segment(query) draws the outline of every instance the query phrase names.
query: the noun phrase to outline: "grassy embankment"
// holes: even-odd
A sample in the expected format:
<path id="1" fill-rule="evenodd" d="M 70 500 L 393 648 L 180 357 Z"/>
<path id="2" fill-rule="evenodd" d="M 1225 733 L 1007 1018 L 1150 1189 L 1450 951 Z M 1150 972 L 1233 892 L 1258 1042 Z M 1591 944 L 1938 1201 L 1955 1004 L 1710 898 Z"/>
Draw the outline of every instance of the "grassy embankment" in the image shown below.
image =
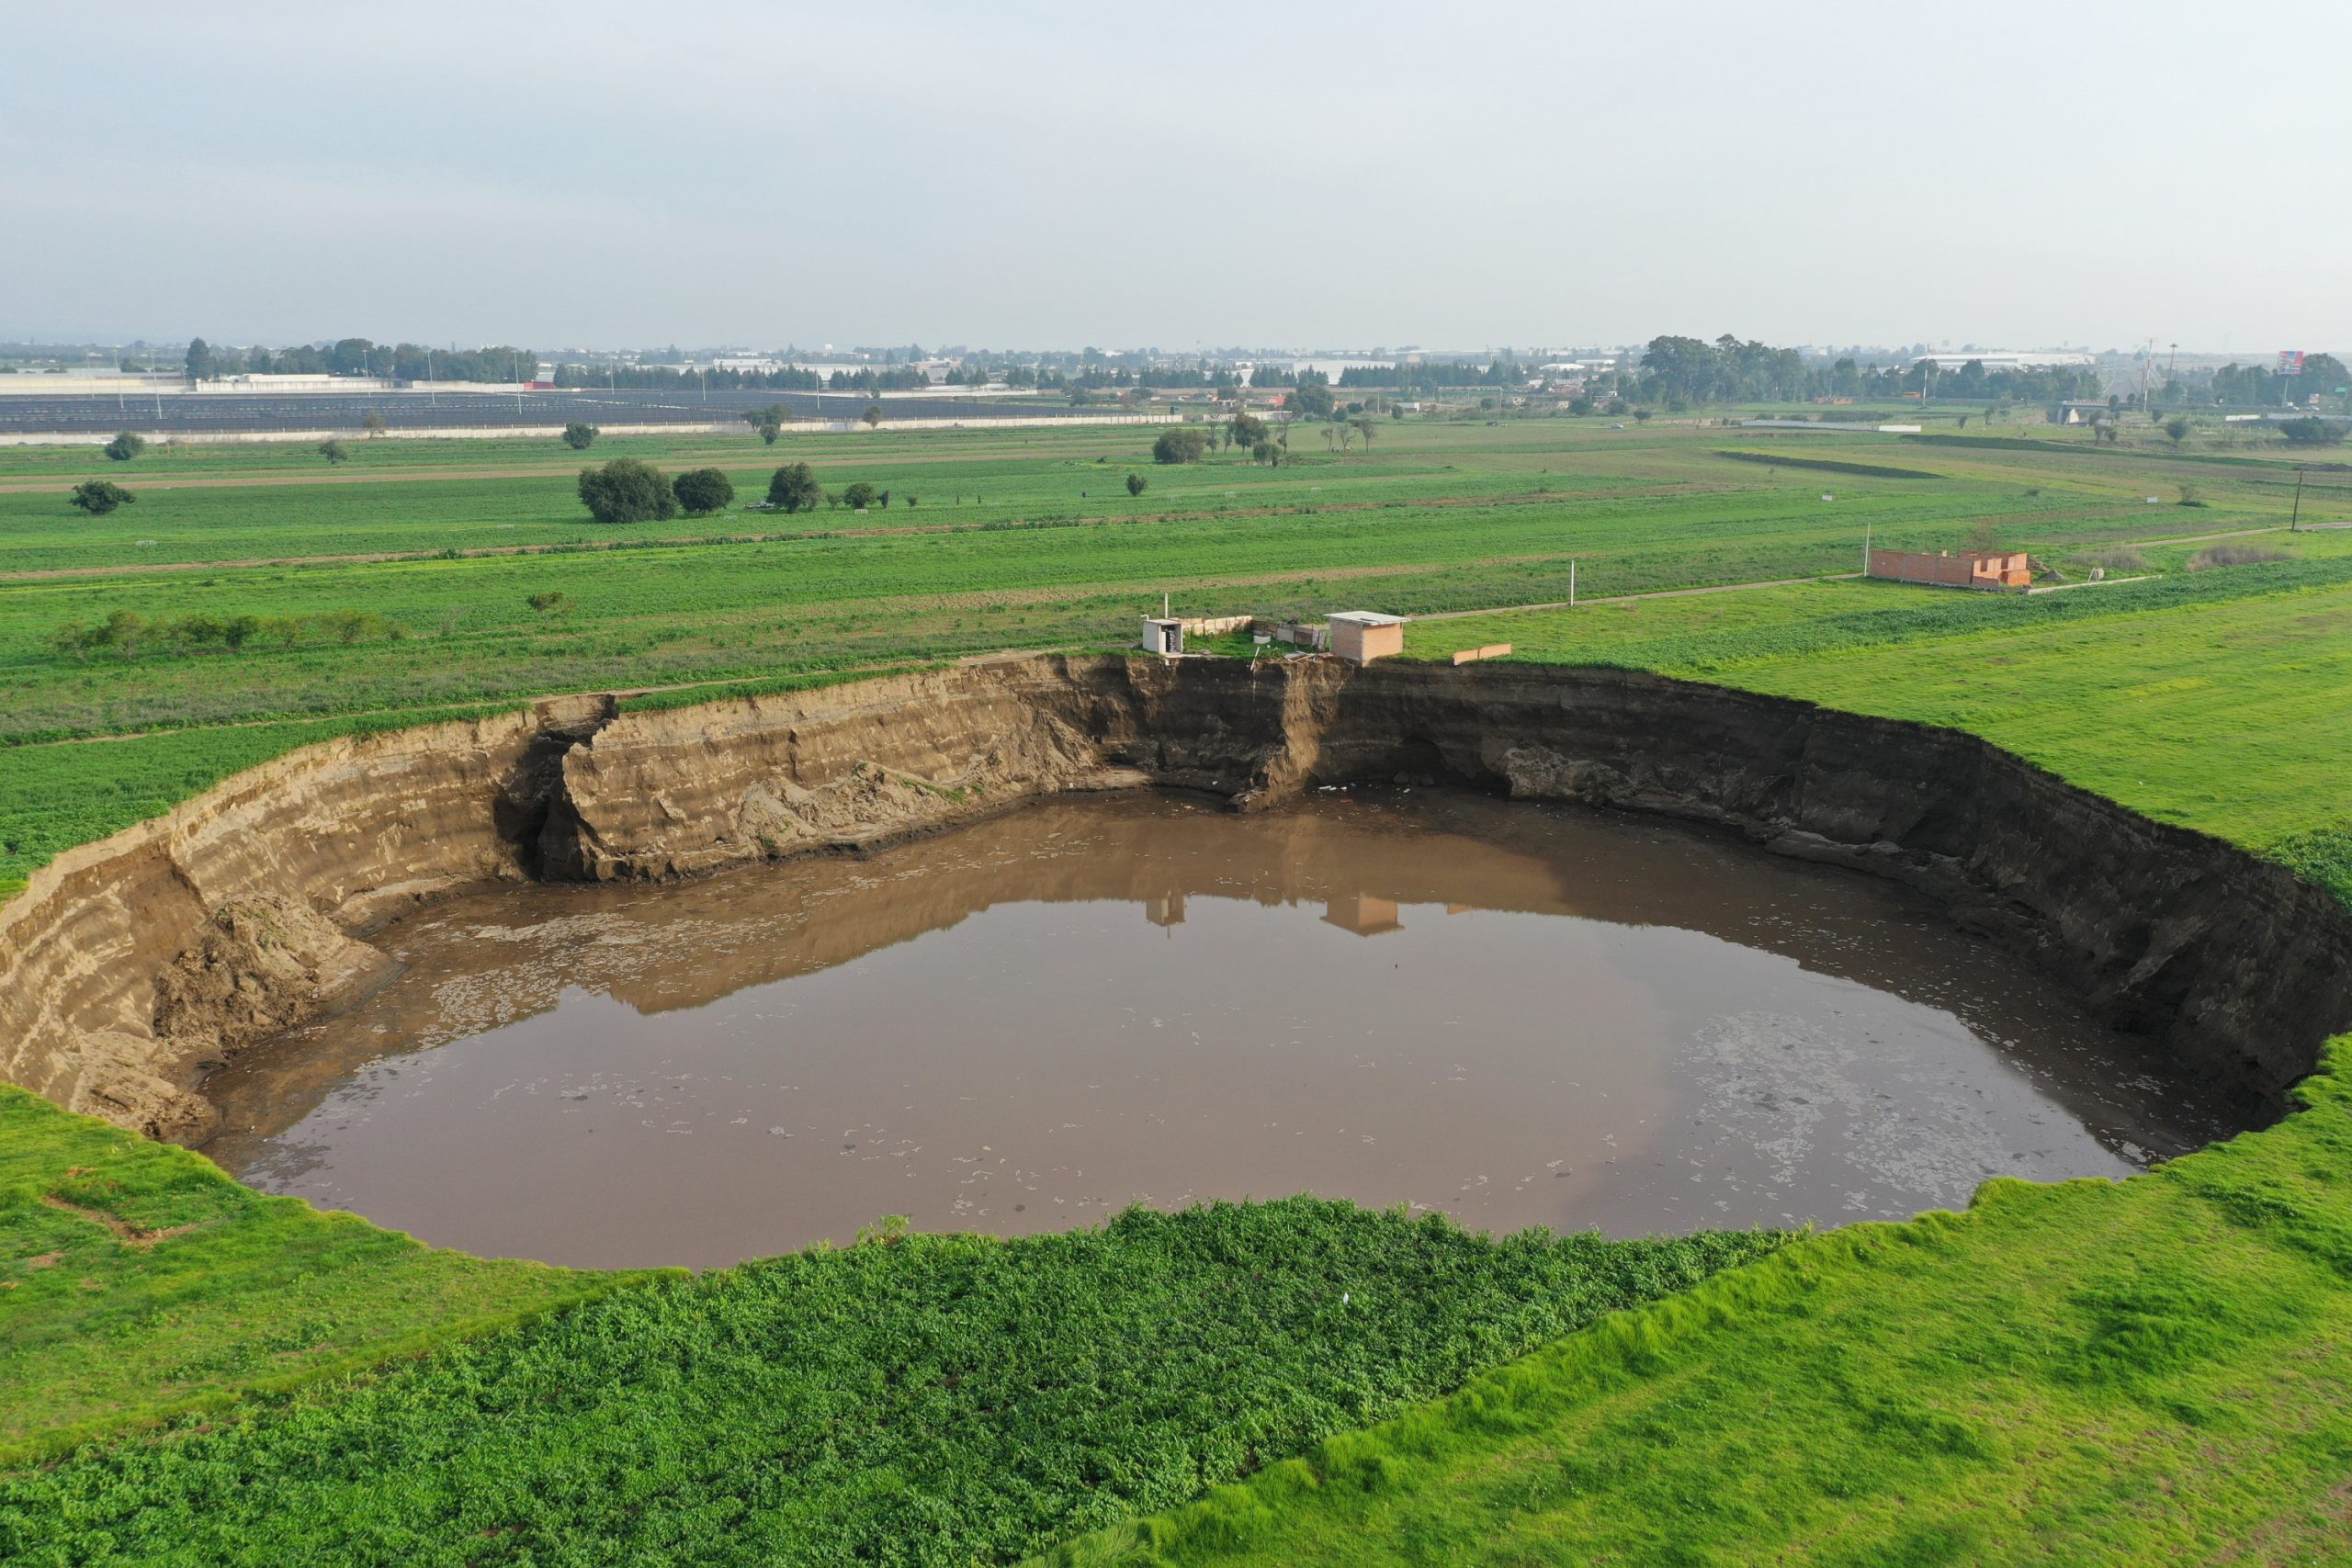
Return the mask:
<path id="1" fill-rule="evenodd" d="M 83 1448 L 64 1462 L 0 1469 L 0 1558 L 11 1562 L 794 1562 L 1001 1561 L 1140 1509 L 1168 1506 L 1332 1434 L 1396 1413 L 1603 1314 L 1670 1293 L 1770 1249 L 1777 1237 L 1724 1233 L 1657 1242 L 1471 1236 L 1444 1224 L 1305 1199 L 1123 1216 L 1102 1229 L 1007 1241 L 974 1236 L 884 1236 L 670 1282 L 639 1283 L 429 1251 L 356 1220 L 250 1194 L 195 1156 L 155 1148 L 0 1088 L 11 1179 L 0 1192 L 8 1435 L 40 1450 L 62 1427 L 160 1414 L 469 1334 L 524 1308 L 609 1291 L 572 1311 L 447 1347 L 423 1359 Z M 146 1228 L 196 1227 L 140 1244 L 45 1202 L 51 1193 Z"/>
<path id="2" fill-rule="evenodd" d="M 1046 1560 L 1060 1568 L 1117 1564 L 1634 1564 L 2342 1563 L 2352 1534 L 2352 1038 L 2284 1124 L 2206 1149 L 2121 1184 L 1989 1182 L 1968 1211 L 1807 1236 L 1762 1262 L 1566 1338 L 1395 1423 L 1340 1438 L 1182 1510 L 1074 1541 Z"/>

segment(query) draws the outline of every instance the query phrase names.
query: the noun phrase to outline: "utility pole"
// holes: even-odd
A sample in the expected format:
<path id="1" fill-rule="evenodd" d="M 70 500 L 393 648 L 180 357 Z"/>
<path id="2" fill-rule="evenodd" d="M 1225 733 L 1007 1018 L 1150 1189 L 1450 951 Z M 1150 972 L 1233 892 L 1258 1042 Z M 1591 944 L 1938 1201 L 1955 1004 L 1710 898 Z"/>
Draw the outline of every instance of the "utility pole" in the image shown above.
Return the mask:
<path id="1" fill-rule="evenodd" d="M 2290 515 L 2290 533 L 2298 532 L 2300 513 L 2300 501 L 2303 487 L 2305 469 L 2299 466 L 2297 469 L 2297 483 L 2292 512 Z"/>
<path id="2" fill-rule="evenodd" d="M 1568 604 L 1571 610 L 1576 606 L 1577 592 L 1577 562 L 1573 557 L 1570 563 L 1570 575 L 1568 595 Z"/>
<path id="3" fill-rule="evenodd" d="M 1865 546 L 1862 565 L 1864 577 L 1869 575 L 1871 548 L 1871 521 L 1866 518 L 1866 528 Z"/>

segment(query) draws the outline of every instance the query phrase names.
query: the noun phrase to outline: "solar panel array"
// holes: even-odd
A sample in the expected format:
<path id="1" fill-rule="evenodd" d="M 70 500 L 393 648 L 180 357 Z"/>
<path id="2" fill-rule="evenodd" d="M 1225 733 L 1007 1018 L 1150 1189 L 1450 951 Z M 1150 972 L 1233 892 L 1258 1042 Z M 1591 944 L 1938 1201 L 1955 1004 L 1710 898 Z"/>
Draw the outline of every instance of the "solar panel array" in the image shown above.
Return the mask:
<path id="1" fill-rule="evenodd" d="M 780 402 L 803 420 L 854 421 L 876 400 L 865 395 L 742 390 L 650 389 L 569 389 L 513 392 L 232 393 L 0 394 L 0 434 L 107 434 L 124 428 L 168 434 L 259 434 L 326 430 L 355 432 L 374 413 L 390 429 L 473 428 L 559 424 L 577 421 L 596 424 L 687 424 L 739 422 L 745 412 Z M 892 398 L 880 400 L 888 420 L 1046 417 L 1070 412 L 1059 403 L 978 402 L 963 398 Z"/>

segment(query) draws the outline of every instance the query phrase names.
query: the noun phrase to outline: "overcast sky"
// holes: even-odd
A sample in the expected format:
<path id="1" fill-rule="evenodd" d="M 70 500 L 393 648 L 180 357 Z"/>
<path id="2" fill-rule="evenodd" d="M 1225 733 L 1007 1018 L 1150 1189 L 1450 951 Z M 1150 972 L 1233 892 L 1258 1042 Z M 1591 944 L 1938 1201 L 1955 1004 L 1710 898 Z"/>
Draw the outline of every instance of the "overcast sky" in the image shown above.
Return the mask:
<path id="1" fill-rule="evenodd" d="M 532 345 L 956 343 L 1001 346 L 1565 344 L 1729 331 L 1778 342 L 2119 347 L 2144 341 L 2250 353 L 2352 346 L 2351 3 L 1934 4 L 1869 3 L 1205 6 L 407 1 L 385 6 L 0 0 L 0 333 L 284 342 L 342 335 Z"/>

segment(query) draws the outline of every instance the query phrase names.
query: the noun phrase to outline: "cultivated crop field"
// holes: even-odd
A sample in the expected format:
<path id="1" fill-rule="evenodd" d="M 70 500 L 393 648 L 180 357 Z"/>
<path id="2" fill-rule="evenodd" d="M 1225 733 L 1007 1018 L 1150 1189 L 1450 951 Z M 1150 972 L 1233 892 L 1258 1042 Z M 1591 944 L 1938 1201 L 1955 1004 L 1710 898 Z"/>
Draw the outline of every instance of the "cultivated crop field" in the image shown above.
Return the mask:
<path id="1" fill-rule="evenodd" d="M 1121 647 L 1163 592 L 1184 613 L 1313 613 L 1352 604 L 1421 615 L 1566 599 L 1572 564 L 1584 598 L 1851 573 L 1864 541 L 1926 549 L 1994 539 L 2075 568 L 2147 540 L 2228 534 L 2313 563 L 2346 550 L 2346 534 L 2282 534 L 2292 475 L 2277 462 L 2211 453 L 1921 443 L 1864 434 L 1780 436 L 1704 423 L 1615 429 L 1600 421 L 1498 423 L 1395 422 L 1342 454 L 1300 426 L 1288 461 L 1270 468 L 1232 451 L 1177 468 L 1149 462 L 1149 427 L 787 435 L 772 448 L 748 432 L 603 440 L 590 453 L 725 468 L 737 481 L 738 506 L 717 516 L 606 528 L 590 522 L 571 485 L 583 458 L 554 441 L 353 442 L 350 464 L 332 468 L 307 449 L 188 446 L 113 465 L 83 447 L 0 450 L 0 658 L 12 696 L 0 716 L 0 886 L 69 842 L 134 821 L 169 798 L 339 723 L 390 722 L 567 690 L 694 685 L 1019 649 Z M 58 632 L 128 615 L 142 623 L 244 618 L 308 625 L 299 635 L 218 646 L 57 650 Z M 892 492 L 891 507 L 782 514 L 750 510 L 772 466 L 807 460 L 831 491 L 860 479 Z M 2145 567 L 2213 592 L 2248 570 L 2181 572 L 2195 546 L 2139 545 Z M 67 507 L 64 490 L 86 477 L 113 477 L 140 499 L 103 519 Z M 1813 620 L 1817 597 L 1764 591 L 1753 626 Z M 2352 516 L 2340 475 L 2306 493 L 2312 519 Z M 329 623 L 357 612 L 381 622 L 346 641 Z M 1921 626 L 1973 610 L 1926 596 Z"/>
<path id="2" fill-rule="evenodd" d="M 477 1260 L 234 1186 L 212 1166 L 0 1088 L 0 1556 L 13 1561 L 819 1562 L 1285 1562 L 2338 1561 L 2352 1522 L 2352 1111 L 2344 1041 L 2289 1120 L 2119 1184 L 1994 1182 L 1968 1213 L 1804 1236 L 1712 1234 L 1668 1243 L 1489 1237 L 1307 1200 L 1125 1217 L 1102 1230 L 1008 1243 L 898 1235 L 683 1280 Z M 1386 423 L 1344 454 L 1302 425 L 1283 463 L 1152 464 L 1149 428 L 605 438 L 587 455 L 726 470 L 739 502 L 718 515 L 609 527 L 589 523 L 558 442 L 354 442 L 345 466 L 301 448 L 189 446 L 111 465 L 86 449 L 0 448 L 0 894 L 61 851 L 154 815 L 232 773 L 327 736 L 616 688 L 661 705 L 998 651 L 1123 647 L 1165 592 L 1181 614 L 1401 611 L 1414 659 L 1509 641 L 1514 660 L 1647 669 L 1973 731 L 2138 810 L 2264 852 L 2352 899 L 2351 473 L 2312 466 L 2296 519 L 2291 458 L 2221 429 L 2107 446 L 2033 426 L 1939 423 L 1928 439 L 1546 419 Z M 1857 580 L 1865 536 L 1884 547 L 2024 548 L 2064 575 L 2033 596 L 1976 595 Z M 775 466 L 892 491 L 888 509 L 752 512 Z M 105 518 L 72 512 L 67 489 L 99 477 L 140 498 Z M 168 628 L 243 616 L 272 628 L 234 648 Z M 61 647 L 57 632 L 127 616 L 136 636 Z"/>

